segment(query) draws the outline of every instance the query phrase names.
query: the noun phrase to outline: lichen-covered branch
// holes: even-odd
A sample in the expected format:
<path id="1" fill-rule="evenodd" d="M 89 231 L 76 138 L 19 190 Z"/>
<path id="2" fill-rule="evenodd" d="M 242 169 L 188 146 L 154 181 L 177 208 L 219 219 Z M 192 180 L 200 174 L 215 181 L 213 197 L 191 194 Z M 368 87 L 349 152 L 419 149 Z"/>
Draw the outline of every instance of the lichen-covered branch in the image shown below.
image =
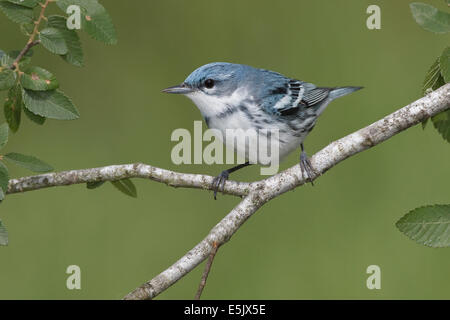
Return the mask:
<path id="1" fill-rule="evenodd" d="M 124 297 L 124 299 L 152 299 L 180 279 L 208 257 L 213 249 L 214 245 L 222 245 L 227 242 L 246 220 L 252 215 L 265 203 L 281 194 L 300 186 L 306 182 L 301 173 L 300 166 L 296 165 L 272 177 L 250 184 L 248 195 L 226 216 L 215 226 L 203 240 L 185 255 L 171 266 Z M 311 160 L 312 166 L 318 174 L 322 174 L 346 158 L 372 147 L 390 138 L 400 132 L 450 108 L 450 84 L 447 84 L 437 90 L 401 109 L 370 125 L 332 143 L 314 155 Z M 227 189 L 232 182 L 228 182 L 224 185 Z"/>
<path id="2" fill-rule="evenodd" d="M 213 190 L 213 181 L 214 177 L 206 175 L 196 174 L 188 174 L 171 171 L 140 163 L 133 164 L 114 165 L 96 168 L 74 170 L 44 174 L 10 180 L 7 193 L 10 194 L 58 186 L 65 186 L 90 182 L 109 181 L 113 181 L 128 178 L 140 178 L 149 179 L 166 184 L 173 187 L 195 188 L 200 189 Z M 239 196 L 244 196 L 249 193 L 250 183 L 229 181 L 224 188 L 224 193 Z"/>

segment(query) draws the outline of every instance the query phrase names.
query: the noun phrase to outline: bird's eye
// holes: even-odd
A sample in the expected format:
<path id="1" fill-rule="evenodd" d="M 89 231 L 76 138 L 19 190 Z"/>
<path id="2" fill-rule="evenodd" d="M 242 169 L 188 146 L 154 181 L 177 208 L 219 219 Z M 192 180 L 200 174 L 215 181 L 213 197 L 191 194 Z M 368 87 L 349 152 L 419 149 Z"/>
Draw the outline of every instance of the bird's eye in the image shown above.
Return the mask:
<path id="1" fill-rule="evenodd" d="M 214 84 L 214 80 L 210 79 L 206 79 L 204 85 L 205 83 L 205 87 L 209 89 L 213 88 Z"/>

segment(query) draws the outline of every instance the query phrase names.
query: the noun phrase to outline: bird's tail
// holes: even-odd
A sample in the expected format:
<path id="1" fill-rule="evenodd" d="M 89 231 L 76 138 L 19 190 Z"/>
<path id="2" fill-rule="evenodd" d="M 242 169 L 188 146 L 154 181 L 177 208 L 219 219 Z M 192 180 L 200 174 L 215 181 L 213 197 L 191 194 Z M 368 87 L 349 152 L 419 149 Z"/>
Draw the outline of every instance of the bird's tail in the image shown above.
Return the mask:
<path id="1" fill-rule="evenodd" d="M 362 89 L 364 87 L 360 87 L 351 86 L 347 87 L 338 87 L 331 90 L 328 97 L 332 100 L 346 95 L 358 90 Z"/>

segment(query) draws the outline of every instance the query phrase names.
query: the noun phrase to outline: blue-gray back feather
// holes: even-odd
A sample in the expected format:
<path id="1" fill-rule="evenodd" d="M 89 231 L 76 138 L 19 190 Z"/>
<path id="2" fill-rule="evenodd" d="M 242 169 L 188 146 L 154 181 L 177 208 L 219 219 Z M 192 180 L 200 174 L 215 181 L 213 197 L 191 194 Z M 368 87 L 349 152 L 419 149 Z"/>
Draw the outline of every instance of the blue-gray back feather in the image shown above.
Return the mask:
<path id="1" fill-rule="evenodd" d="M 215 62 L 202 66 L 189 75 L 185 82 L 191 86 L 196 87 L 200 87 L 207 77 L 213 79 L 217 83 L 215 95 L 222 95 L 233 91 L 240 87 L 245 87 L 253 98 L 255 103 L 259 105 L 261 109 L 270 114 L 282 116 L 287 115 L 291 116 L 307 108 L 317 109 L 317 115 L 321 113 L 328 103 L 337 98 L 348 94 L 361 88 L 362 87 L 342 87 L 336 88 L 316 87 L 314 84 L 295 79 L 288 78 L 279 73 L 268 70 L 255 68 L 247 65 L 219 62 Z"/>

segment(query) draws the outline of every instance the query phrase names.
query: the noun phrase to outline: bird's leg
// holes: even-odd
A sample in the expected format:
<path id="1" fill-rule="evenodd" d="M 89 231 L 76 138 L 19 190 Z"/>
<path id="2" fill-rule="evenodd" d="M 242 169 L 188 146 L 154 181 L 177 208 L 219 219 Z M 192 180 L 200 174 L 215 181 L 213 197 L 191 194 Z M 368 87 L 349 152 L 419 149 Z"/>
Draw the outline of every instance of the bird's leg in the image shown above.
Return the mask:
<path id="1" fill-rule="evenodd" d="M 304 149 L 303 143 L 301 143 L 300 165 L 300 166 L 302 173 L 302 177 L 305 173 L 306 175 L 306 179 L 309 180 L 312 185 L 314 185 L 313 182 L 312 178 L 315 173 L 316 175 L 316 172 L 312 166 L 310 161 Z"/>
<path id="2" fill-rule="evenodd" d="M 244 163 L 231 168 L 223 171 L 216 177 L 215 177 L 213 181 L 214 198 L 216 201 L 216 195 L 220 188 L 223 191 L 226 180 L 228 180 L 229 174 L 240 169 L 249 165 L 251 164 L 248 161 Z"/>

